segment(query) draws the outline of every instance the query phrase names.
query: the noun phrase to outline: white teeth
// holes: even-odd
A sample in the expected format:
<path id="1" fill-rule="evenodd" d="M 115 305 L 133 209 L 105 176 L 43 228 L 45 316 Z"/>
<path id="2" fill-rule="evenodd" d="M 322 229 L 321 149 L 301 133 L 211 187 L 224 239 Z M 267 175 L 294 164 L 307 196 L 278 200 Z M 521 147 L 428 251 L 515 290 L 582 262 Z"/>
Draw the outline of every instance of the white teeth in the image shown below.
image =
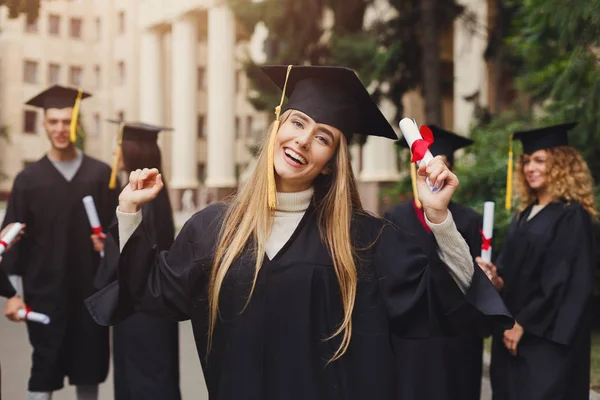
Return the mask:
<path id="1" fill-rule="evenodd" d="M 288 148 L 286 148 L 285 151 L 286 154 L 303 165 L 304 165 L 307 163 L 306 159 L 299 154 Z"/>

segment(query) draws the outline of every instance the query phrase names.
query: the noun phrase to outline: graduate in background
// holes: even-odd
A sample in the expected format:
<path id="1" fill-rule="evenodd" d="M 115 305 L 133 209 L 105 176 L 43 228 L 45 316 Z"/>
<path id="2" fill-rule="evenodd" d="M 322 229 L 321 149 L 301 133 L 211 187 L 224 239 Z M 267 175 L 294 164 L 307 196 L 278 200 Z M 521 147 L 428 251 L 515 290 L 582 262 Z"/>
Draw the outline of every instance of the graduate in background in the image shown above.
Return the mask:
<path id="1" fill-rule="evenodd" d="M 590 368 L 591 312 L 590 308 L 596 263 L 591 221 L 598 215 L 594 205 L 593 181 L 587 164 L 576 150 L 568 145 L 568 131 L 576 124 L 562 124 L 544 128 L 514 133 L 514 138 L 521 140 L 524 148 L 516 167 L 516 190 L 520 203 L 519 213 L 514 217 L 509 227 L 502 251 L 495 265 L 478 259 L 479 264 L 490 272 L 516 322 L 514 328 L 494 334 L 490 375 L 495 400 L 580 400 L 589 399 Z M 510 178 L 507 187 L 507 206 L 510 210 L 511 190 Z"/>
<path id="2" fill-rule="evenodd" d="M 276 119 L 261 150 L 252 178 L 230 202 L 212 205 L 195 214 L 181 230 L 169 252 L 157 252 L 140 209 L 163 189 L 161 176 L 155 168 L 132 171 L 128 184 L 121 193 L 117 214 L 120 254 L 118 276 L 122 291 L 116 311 L 133 307 L 180 320 L 191 319 L 198 351 L 211 400 L 267 399 L 395 400 L 396 380 L 390 335 L 434 335 L 453 319 L 452 311 L 466 303 L 471 304 L 506 327 L 513 323 L 496 291 L 483 272 L 474 265 L 467 245 L 458 232 L 446 206 L 459 182 L 439 158 L 419 170 L 419 193 L 430 225 L 439 244 L 424 252 L 415 240 L 383 220 L 363 212 L 351 166 L 348 143 L 354 133 L 375 135 L 394 139 L 398 137 L 354 72 L 342 67 L 272 66 L 261 68 L 281 90 L 289 100 L 281 116 L 281 103 L 276 109 Z M 424 181 L 428 172 L 432 182 L 445 185 L 434 195 Z M 111 298 L 104 303 L 99 295 L 95 310 L 114 309 Z"/>
<path id="3" fill-rule="evenodd" d="M 454 337 L 435 337 L 424 339 L 410 339 L 395 337 L 393 341 L 394 350 L 398 356 L 396 364 L 399 387 L 398 399 L 406 400 L 421 399 L 450 400 L 479 400 L 481 389 L 483 338 L 479 332 L 471 330 Z M 425 221 L 424 211 L 416 193 L 415 166 L 411 163 L 411 175 L 413 183 L 414 199 L 393 207 L 383 216 L 400 228 L 416 235 L 424 247 L 431 246 L 431 231 Z M 474 210 L 451 201 L 448 206 L 458 230 L 467 243 L 473 260 L 480 254 L 482 239 L 480 231 L 482 224 L 482 217 Z M 455 151 L 475 143 L 470 139 L 460 136 L 434 125 L 429 125 L 434 137 L 430 150 L 434 156 L 441 156 L 449 169 L 453 171 Z M 401 138 L 396 144 L 408 149 L 406 141 Z"/>
<path id="4" fill-rule="evenodd" d="M 180 400 L 178 322 L 159 318 L 141 313 L 135 313 L 113 327 L 114 381 L 114 400 L 144 400 L 149 399 Z M 119 133 L 119 146 L 115 153 L 116 161 L 113 167 L 128 174 L 138 169 L 146 167 L 162 170 L 162 157 L 157 141 L 160 132 L 169 128 L 140 123 L 123 123 Z M 157 244 L 158 251 L 169 250 L 175 237 L 173 216 L 166 185 L 158 194 L 156 198 L 142 207 L 142 214 L 152 241 Z M 108 291 L 113 293 L 115 305 L 119 296 L 119 284 L 117 276 L 119 248 L 117 244 L 120 238 L 109 236 L 107 245 L 98 244 L 98 248 L 103 248 L 106 254 L 105 261 L 98 272 L 95 285 L 100 288 L 106 286 L 104 295 L 106 300 Z M 107 325 L 109 321 L 100 317 L 93 311 L 94 299 L 86 301 L 97 323 Z M 95 240 L 103 242 L 103 237 L 93 235 Z"/>
<path id="5" fill-rule="evenodd" d="M 65 375 L 69 377 L 69 384 L 77 386 L 78 400 L 97 399 L 98 384 L 104 381 L 108 373 L 109 355 L 108 328 L 96 325 L 87 311 L 83 301 L 93 289 L 92 283 L 100 258 L 90 239 L 90 225 L 81 199 L 87 195 L 93 196 L 102 225 L 108 226 L 117 204 L 117 191 L 108 189 L 110 166 L 85 155 L 74 146 L 80 101 L 90 96 L 82 91 L 54 85 L 25 103 L 43 109 L 43 124 L 51 146 L 48 154 L 19 173 L 14 182 L 3 226 L 16 221 L 27 224 L 27 231 L 20 242 L 3 258 L 2 267 L 8 274 L 22 277 L 23 291 L 6 302 L 5 315 L 13 321 L 20 321 L 17 310 L 25 308 L 23 298 L 32 309 L 48 315 L 52 321 L 49 325 L 27 322 L 29 337 L 33 350 L 31 374 L 28 385 L 28 400 L 49 400 L 53 391 L 63 388 Z"/>

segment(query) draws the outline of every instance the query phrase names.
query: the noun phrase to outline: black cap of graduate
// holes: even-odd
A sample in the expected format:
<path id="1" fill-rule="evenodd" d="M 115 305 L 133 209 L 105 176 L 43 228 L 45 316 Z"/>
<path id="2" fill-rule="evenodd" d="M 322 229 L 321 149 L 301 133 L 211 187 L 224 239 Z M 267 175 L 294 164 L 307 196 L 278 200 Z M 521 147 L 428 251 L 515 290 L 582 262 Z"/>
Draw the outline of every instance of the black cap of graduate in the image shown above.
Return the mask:
<path id="1" fill-rule="evenodd" d="M 283 91 L 286 86 L 284 95 L 289 99 L 283 110 L 293 109 L 305 113 L 318 123 L 330 125 L 338 129 L 349 139 L 354 134 L 377 136 L 393 139 L 398 139 L 397 134 L 371 98 L 368 92 L 353 70 L 344 67 L 324 66 L 293 66 L 286 81 L 288 66 L 261 66 L 262 71 Z"/>
<path id="2" fill-rule="evenodd" d="M 564 124 L 555 125 L 531 130 L 515 132 L 513 138 L 521 141 L 523 146 L 523 152 L 526 154 L 531 154 L 539 150 L 552 148 L 562 146 L 568 146 L 568 131 L 575 127 L 577 123 L 562 123 Z"/>
<path id="3" fill-rule="evenodd" d="M 58 109 L 62 109 L 71 107 L 75 107 L 79 94 L 79 90 L 67 87 L 56 85 L 54 85 L 40 93 L 26 102 L 27 103 L 24 104 L 42 108 L 45 110 L 53 108 Z M 91 97 L 91 94 L 81 91 L 80 100 Z"/>
<path id="4" fill-rule="evenodd" d="M 427 125 L 431 130 L 433 134 L 434 140 L 430 147 L 431 153 L 435 156 L 442 155 L 446 157 L 450 165 L 454 165 L 454 155 L 455 151 L 473 144 L 473 140 L 441 128 L 436 125 Z M 396 142 L 396 144 L 404 148 L 408 148 L 407 140 L 401 139 Z"/>
<path id="5" fill-rule="evenodd" d="M 147 141 L 156 143 L 158 135 L 161 131 L 168 131 L 173 130 L 172 128 L 144 123 L 138 122 L 130 122 L 108 119 L 107 121 L 114 124 L 120 124 L 119 133 L 117 141 L 117 146 L 113 163 L 111 177 L 109 183 L 109 189 L 115 189 L 117 185 L 116 177 L 117 177 L 119 162 L 121 155 L 121 147 L 122 141 Z"/>
<path id="6" fill-rule="evenodd" d="M 91 96 L 91 94 L 83 92 L 81 89 L 75 89 L 58 85 L 54 85 L 35 96 L 25 103 L 27 105 L 43 108 L 44 110 L 53 109 L 58 109 L 73 108 L 71 119 L 70 132 L 70 139 L 71 143 L 75 143 L 77 134 L 79 110 L 80 101 Z"/>

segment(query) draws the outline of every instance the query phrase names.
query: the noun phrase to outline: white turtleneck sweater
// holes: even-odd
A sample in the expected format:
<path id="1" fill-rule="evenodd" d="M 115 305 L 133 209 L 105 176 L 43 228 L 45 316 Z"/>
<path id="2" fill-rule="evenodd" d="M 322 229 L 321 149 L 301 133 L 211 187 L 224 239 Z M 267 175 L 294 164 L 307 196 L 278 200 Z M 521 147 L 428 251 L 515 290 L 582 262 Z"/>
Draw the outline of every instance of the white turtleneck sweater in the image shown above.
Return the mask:
<path id="1" fill-rule="evenodd" d="M 439 247 L 438 254 L 444 263 L 449 267 L 451 275 L 464 294 L 471 283 L 474 267 L 468 245 L 457 230 L 450 211 L 448 211 L 448 216 L 444 222 L 437 224 L 430 222 L 426 216 L 426 221 L 435 237 Z M 273 259 L 290 238 L 299 224 L 313 196 L 313 189 L 311 188 L 306 191 L 294 193 L 277 193 L 277 209 L 275 213 L 272 229 L 266 244 L 266 253 L 269 259 Z M 120 247 L 122 249 L 142 220 L 141 210 L 134 214 L 120 212 L 117 207 L 117 214 L 119 225 Z"/>

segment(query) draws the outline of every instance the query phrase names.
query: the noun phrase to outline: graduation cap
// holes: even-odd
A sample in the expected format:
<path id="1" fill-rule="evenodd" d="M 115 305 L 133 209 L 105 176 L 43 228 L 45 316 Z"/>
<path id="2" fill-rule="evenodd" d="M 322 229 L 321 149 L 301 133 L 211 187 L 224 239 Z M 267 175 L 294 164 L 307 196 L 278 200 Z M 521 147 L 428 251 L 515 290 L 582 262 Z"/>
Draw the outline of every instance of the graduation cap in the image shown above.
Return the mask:
<path id="1" fill-rule="evenodd" d="M 512 206 L 512 189 L 513 151 L 512 149 L 513 139 L 517 139 L 522 142 L 524 154 L 531 154 L 539 150 L 555 148 L 561 146 L 568 146 L 568 132 L 578 124 L 575 122 L 571 122 L 539 128 L 531 130 L 515 132 L 510 138 L 509 155 L 508 159 L 507 180 L 506 195 L 505 206 L 506 210 L 510 210 Z"/>
<path id="2" fill-rule="evenodd" d="M 451 165 L 454 163 L 454 153 L 458 150 L 469 146 L 473 144 L 473 140 L 444 129 L 436 125 L 427 125 L 433 133 L 434 141 L 430 146 L 431 153 L 435 156 L 445 156 Z M 401 139 L 396 142 L 396 144 L 404 148 L 408 148 L 407 140 Z"/>
<path id="3" fill-rule="evenodd" d="M 78 120 L 80 101 L 91 96 L 91 94 L 84 92 L 80 89 L 75 89 L 58 85 L 54 85 L 40 93 L 29 100 L 24 104 L 42 108 L 46 110 L 54 108 L 56 109 L 73 108 L 73 110 L 70 127 L 70 140 L 73 144 L 76 140 L 76 133 Z"/>
<path id="4" fill-rule="evenodd" d="M 552 148 L 562 146 L 568 146 L 568 131 L 575 127 L 577 123 L 566 123 L 525 131 L 515 132 L 512 138 L 521 140 L 523 147 L 523 152 L 526 154 L 531 154 L 539 150 Z"/>
<path id="5" fill-rule="evenodd" d="M 368 92 L 352 69 L 343 67 L 325 66 L 293 66 L 262 66 L 261 70 L 282 90 L 281 102 L 275 111 L 276 121 L 270 134 L 268 151 L 269 165 L 269 207 L 275 210 L 276 194 L 273 161 L 273 154 L 275 138 L 279 127 L 279 121 L 284 99 L 289 98 L 284 111 L 292 109 L 305 113 L 318 123 L 330 125 L 338 129 L 350 140 L 353 134 L 369 135 L 397 139 L 397 134 L 371 98 Z"/>
<path id="6" fill-rule="evenodd" d="M 114 124 L 119 124 L 119 133 L 117 141 L 117 148 L 115 153 L 109 185 L 109 189 L 115 189 L 119 162 L 121 155 L 121 145 L 123 140 L 140 141 L 145 141 L 156 142 L 158 138 L 158 134 L 162 131 L 171 131 L 173 128 L 138 122 L 128 122 L 117 120 L 108 119 L 107 121 Z"/>

